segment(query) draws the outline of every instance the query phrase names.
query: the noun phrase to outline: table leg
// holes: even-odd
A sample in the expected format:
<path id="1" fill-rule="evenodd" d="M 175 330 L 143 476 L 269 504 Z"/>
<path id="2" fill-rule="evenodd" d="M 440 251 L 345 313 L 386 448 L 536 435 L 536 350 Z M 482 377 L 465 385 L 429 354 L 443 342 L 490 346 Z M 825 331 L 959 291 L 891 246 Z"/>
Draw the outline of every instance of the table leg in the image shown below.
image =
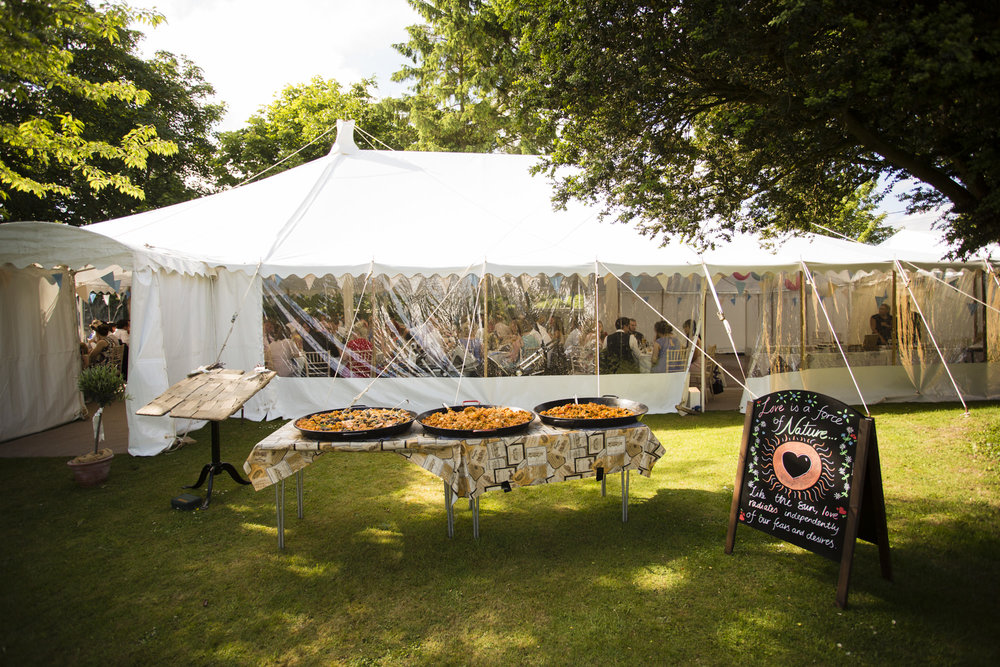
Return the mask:
<path id="1" fill-rule="evenodd" d="M 452 538 L 454 533 L 454 509 L 452 499 L 452 490 L 449 484 L 445 481 L 444 486 L 444 501 L 446 506 L 447 528 L 447 533 L 449 538 Z"/>
<path id="2" fill-rule="evenodd" d="M 470 499 L 473 505 L 473 528 L 474 538 L 478 540 L 479 538 L 479 498 L 477 495 L 474 499 Z"/>
<path id="3" fill-rule="evenodd" d="M 629 485 L 630 478 L 629 475 L 629 470 L 625 469 L 622 472 L 622 521 L 627 523 L 628 517 L 628 507 Z"/>
<path id="4" fill-rule="evenodd" d="M 278 534 L 278 546 L 279 550 L 284 550 L 284 480 L 280 480 L 275 486 L 275 496 Z"/>
<path id="5" fill-rule="evenodd" d="M 296 473 L 297 495 L 297 517 L 302 520 L 304 513 L 304 505 L 303 498 L 304 484 L 303 471 L 301 470 Z"/>
<path id="6" fill-rule="evenodd" d="M 200 509 L 207 509 L 211 499 L 215 475 L 224 472 L 228 473 L 233 480 L 242 485 L 249 485 L 249 481 L 241 477 L 238 471 L 229 463 L 221 461 L 219 422 L 211 421 L 211 443 L 212 461 L 203 467 L 196 483 L 182 488 L 199 488 L 207 479 L 206 496 Z"/>

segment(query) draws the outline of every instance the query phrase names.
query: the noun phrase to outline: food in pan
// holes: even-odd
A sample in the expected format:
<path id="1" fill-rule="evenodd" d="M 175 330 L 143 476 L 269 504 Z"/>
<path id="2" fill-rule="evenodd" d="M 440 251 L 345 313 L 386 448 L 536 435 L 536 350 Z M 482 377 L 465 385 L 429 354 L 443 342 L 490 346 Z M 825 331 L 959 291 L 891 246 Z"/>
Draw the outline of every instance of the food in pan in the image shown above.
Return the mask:
<path id="1" fill-rule="evenodd" d="M 424 418 L 421 423 L 428 426 L 444 429 L 463 430 L 491 430 L 516 426 L 530 422 L 534 418 L 531 412 L 505 407 L 483 407 L 469 406 L 460 411 L 451 410 L 435 412 Z"/>
<path id="2" fill-rule="evenodd" d="M 388 408 L 349 408 L 310 415 L 299 419 L 294 423 L 297 428 L 308 431 L 341 432 L 366 431 L 390 427 L 404 423 L 412 419 L 412 415 L 407 410 Z"/>
<path id="3" fill-rule="evenodd" d="M 569 403 L 557 406 L 541 412 L 539 414 L 549 417 L 569 419 L 600 419 L 617 418 L 634 416 L 635 412 L 625 408 L 602 404 L 587 402 L 585 403 Z"/>

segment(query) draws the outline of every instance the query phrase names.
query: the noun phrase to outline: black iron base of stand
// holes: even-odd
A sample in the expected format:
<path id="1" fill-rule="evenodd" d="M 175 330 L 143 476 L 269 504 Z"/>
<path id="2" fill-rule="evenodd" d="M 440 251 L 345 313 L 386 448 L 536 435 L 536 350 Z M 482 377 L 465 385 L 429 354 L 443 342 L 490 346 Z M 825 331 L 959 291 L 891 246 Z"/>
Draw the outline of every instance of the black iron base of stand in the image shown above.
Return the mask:
<path id="1" fill-rule="evenodd" d="M 196 483 L 182 488 L 199 488 L 207 479 L 206 496 L 200 508 L 205 510 L 210 503 L 215 475 L 224 472 L 228 473 L 234 481 L 242 485 L 247 485 L 251 483 L 242 477 L 232 464 L 221 461 L 219 429 L 219 422 L 211 421 L 212 452 L 212 461 L 204 466 Z"/>

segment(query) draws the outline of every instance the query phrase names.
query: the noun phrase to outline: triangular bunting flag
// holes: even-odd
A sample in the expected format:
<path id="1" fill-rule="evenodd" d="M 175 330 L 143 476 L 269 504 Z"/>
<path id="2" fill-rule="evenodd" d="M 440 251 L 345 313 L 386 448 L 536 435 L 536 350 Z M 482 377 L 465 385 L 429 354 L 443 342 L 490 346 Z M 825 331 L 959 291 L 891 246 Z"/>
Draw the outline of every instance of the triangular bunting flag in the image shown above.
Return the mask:
<path id="1" fill-rule="evenodd" d="M 62 286 L 62 280 L 63 276 L 62 273 L 53 273 L 51 276 L 57 286 L 60 290 Z"/>
<path id="2" fill-rule="evenodd" d="M 563 280 L 563 275 L 554 275 L 550 277 L 550 281 L 554 289 L 558 291 L 560 289 L 561 283 Z"/>
<path id="3" fill-rule="evenodd" d="M 96 293 L 92 292 L 89 295 L 89 299 L 90 303 L 93 303 L 97 295 Z"/>
<path id="4" fill-rule="evenodd" d="M 630 276 L 630 283 L 634 291 L 637 291 L 641 280 L 641 276 Z"/>
<path id="5" fill-rule="evenodd" d="M 106 293 L 102 295 L 105 305 L 109 305 L 110 299 L 110 294 Z"/>
<path id="6" fill-rule="evenodd" d="M 114 275 L 113 271 L 108 273 L 101 277 L 102 280 L 111 287 L 115 287 Z"/>
<path id="7" fill-rule="evenodd" d="M 888 299 L 888 295 L 883 295 L 881 296 L 876 296 L 875 298 L 877 306 L 877 307 L 881 307 L 882 304 Z"/>
<path id="8" fill-rule="evenodd" d="M 737 298 L 738 297 L 732 297 L 730 300 L 731 304 L 735 306 Z"/>
<path id="9" fill-rule="evenodd" d="M 317 277 L 312 274 L 308 274 L 304 279 L 307 289 L 311 289 Z"/>
<path id="10" fill-rule="evenodd" d="M 740 296 L 744 293 L 746 285 L 746 284 L 743 280 L 736 282 L 736 286 L 738 295 Z"/>

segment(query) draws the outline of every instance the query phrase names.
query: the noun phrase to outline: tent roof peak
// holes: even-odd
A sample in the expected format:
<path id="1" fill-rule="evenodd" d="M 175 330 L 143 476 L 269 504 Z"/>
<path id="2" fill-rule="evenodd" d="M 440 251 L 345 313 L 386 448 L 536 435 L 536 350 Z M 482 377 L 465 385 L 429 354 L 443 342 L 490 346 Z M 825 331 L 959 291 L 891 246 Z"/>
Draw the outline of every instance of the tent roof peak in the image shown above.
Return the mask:
<path id="1" fill-rule="evenodd" d="M 346 155 L 355 154 L 360 151 L 354 140 L 354 136 L 355 120 L 349 120 L 337 119 L 337 134 L 336 139 L 330 151 L 330 155 L 344 154 Z"/>

